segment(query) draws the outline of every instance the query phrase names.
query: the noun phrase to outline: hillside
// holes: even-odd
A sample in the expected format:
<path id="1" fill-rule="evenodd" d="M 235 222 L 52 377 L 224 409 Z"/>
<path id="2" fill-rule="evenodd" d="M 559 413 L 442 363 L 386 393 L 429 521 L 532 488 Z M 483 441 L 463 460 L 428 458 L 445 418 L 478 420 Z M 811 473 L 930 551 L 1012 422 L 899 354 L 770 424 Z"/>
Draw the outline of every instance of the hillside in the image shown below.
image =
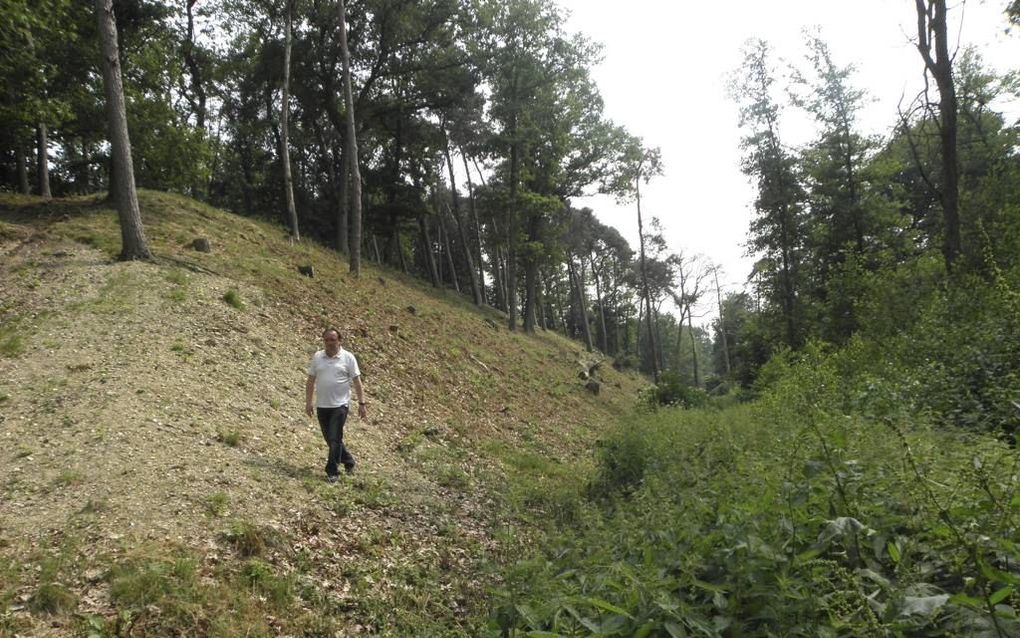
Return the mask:
<path id="1" fill-rule="evenodd" d="M 182 197 L 143 191 L 141 212 L 156 263 L 118 263 L 119 235 L 115 213 L 97 198 L 50 201 L 2 196 L 0 209 L 0 636 L 99 635 L 477 635 L 487 618 L 486 590 L 498 577 L 495 568 L 527 540 L 530 526 L 555 513 L 557 492 L 577 482 L 576 466 L 585 464 L 603 427 L 625 415 L 644 381 L 600 365 L 601 394 L 588 393 L 577 373 L 592 360 L 578 344 L 552 334 L 509 333 L 498 314 L 369 263 L 356 281 L 336 254 L 307 242 L 291 243 L 281 227 L 218 211 Z M 361 364 L 369 404 L 368 420 L 351 417 L 345 437 L 359 460 L 358 472 L 331 486 L 323 480 L 324 447 L 317 425 L 303 414 L 304 369 L 325 325 L 337 325 Z M 197 252 L 190 245 L 196 237 L 208 238 L 212 252 Z M 314 279 L 299 275 L 297 265 L 313 265 Z"/>

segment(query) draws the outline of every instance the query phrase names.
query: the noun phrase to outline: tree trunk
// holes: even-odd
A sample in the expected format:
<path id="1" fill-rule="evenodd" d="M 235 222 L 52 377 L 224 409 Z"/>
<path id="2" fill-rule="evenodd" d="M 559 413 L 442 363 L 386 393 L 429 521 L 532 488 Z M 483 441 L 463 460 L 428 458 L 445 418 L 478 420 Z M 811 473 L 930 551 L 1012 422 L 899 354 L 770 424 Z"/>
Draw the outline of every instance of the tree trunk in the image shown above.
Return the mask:
<path id="1" fill-rule="evenodd" d="M 26 152 L 23 144 L 20 140 L 16 140 L 15 144 L 15 148 L 17 171 L 20 193 L 26 195 L 30 194 L 30 185 L 28 176 Z"/>
<path id="2" fill-rule="evenodd" d="M 694 383 L 694 387 L 700 387 L 699 364 L 697 353 L 697 345 L 692 325 L 692 314 L 689 309 L 687 319 L 688 327 L 688 331 L 691 339 L 692 347 L 693 375 Z"/>
<path id="3" fill-rule="evenodd" d="M 485 287 L 484 264 L 482 252 L 482 240 L 481 229 L 477 213 L 475 202 L 473 182 L 471 177 L 467 157 L 462 147 L 460 151 L 467 179 L 469 199 L 469 208 L 475 233 L 475 241 L 476 261 L 478 273 L 478 279 L 482 294 L 483 302 L 485 304 Z"/>
<path id="4" fill-rule="evenodd" d="M 113 170 L 117 177 L 117 183 L 115 196 L 120 222 L 122 241 L 121 260 L 149 260 L 152 256 L 148 248 L 142 224 L 135 186 L 118 50 L 116 23 L 113 11 L 113 0 L 96 0 L 96 6 L 102 50 L 102 67 L 106 98 L 106 107 L 113 164 Z"/>
<path id="5" fill-rule="evenodd" d="M 640 168 L 635 179 L 637 214 L 639 230 L 639 239 L 642 285 L 643 295 L 645 299 L 646 310 L 645 315 L 647 319 L 650 348 L 652 359 L 653 381 L 658 384 L 659 376 L 658 349 L 656 345 L 656 337 L 653 324 L 653 315 L 651 309 L 651 304 L 644 245 L 643 225 L 641 211 L 640 186 Z"/>
<path id="6" fill-rule="evenodd" d="M 45 198 L 51 198 L 48 161 L 48 137 L 47 126 L 44 122 L 40 122 L 37 127 L 37 171 L 39 190 L 40 195 Z"/>
<path id="7" fill-rule="evenodd" d="M 338 182 L 337 237 L 337 247 L 340 252 L 350 253 L 349 234 L 350 184 L 350 156 L 346 148 L 347 144 L 343 144 L 340 153 L 340 175 Z"/>
<path id="8" fill-rule="evenodd" d="M 585 306 L 583 271 L 583 263 L 582 266 L 582 272 L 578 272 L 574 265 L 573 258 L 568 256 L 568 269 L 572 282 L 573 293 L 576 301 L 578 320 L 586 348 L 587 352 L 592 352 L 594 348 L 587 316 L 587 310 Z"/>
<path id="9" fill-rule="evenodd" d="M 944 233 L 942 249 L 947 270 L 951 272 L 954 261 L 961 251 L 962 247 L 959 214 L 959 168 L 957 142 L 957 102 L 952 72 L 952 58 L 949 51 L 947 27 L 947 8 L 945 0 L 915 0 L 918 19 L 918 48 L 927 69 L 936 81 L 940 96 L 939 104 L 940 118 L 940 143 L 942 158 L 942 174 L 943 180 L 940 196 L 943 207 Z M 931 57 L 933 45 L 935 50 L 935 58 Z"/>
<path id="10" fill-rule="evenodd" d="M 724 362 L 727 379 L 731 378 L 731 364 L 729 355 L 726 331 L 726 325 L 724 321 L 723 310 L 723 305 L 721 299 L 721 294 L 718 279 L 718 270 L 716 269 L 714 273 L 717 292 L 717 299 L 719 310 L 719 318 L 720 334 L 722 342 L 724 354 Z"/>
<path id="11" fill-rule="evenodd" d="M 455 265 L 446 218 L 440 212 L 439 216 L 440 226 L 440 235 L 442 244 L 454 289 L 459 293 L 460 288 Z"/>
<path id="12" fill-rule="evenodd" d="M 484 302 L 481 285 L 476 273 L 471 248 L 460 212 L 459 195 L 456 186 L 454 169 L 451 157 L 448 138 L 445 140 L 444 151 L 450 179 L 452 210 L 469 275 L 474 303 L 478 306 L 482 306 Z"/>
<path id="13" fill-rule="evenodd" d="M 286 17 L 284 51 L 282 94 L 280 120 L 280 149 L 288 220 L 292 237 L 296 240 L 300 240 L 300 235 L 293 189 L 293 182 L 289 152 L 289 100 L 290 65 L 292 42 L 293 0 L 288 0 L 286 7 Z"/>
<path id="14" fill-rule="evenodd" d="M 516 140 L 511 145 L 509 197 L 507 240 L 508 250 L 506 260 L 506 281 L 508 328 L 512 331 L 516 331 L 517 325 L 518 307 L 516 263 L 517 259 L 516 250 L 516 233 L 518 180 L 519 176 L 519 150 Z M 516 138 L 516 121 L 511 128 L 511 137 Z"/>
<path id="15" fill-rule="evenodd" d="M 397 252 L 398 256 L 398 262 L 403 273 L 408 274 L 408 266 L 405 257 L 402 244 L 399 230 L 394 226 L 392 241 Z"/>
<path id="16" fill-rule="evenodd" d="M 354 111 L 354 106 L 347 34 L 346 15 L 344 0 L 338 0 L 338 9 L 340 20 L 340 35 L 343 65 L 345 103 L 347 111 L 347 145 L 349 160 L 351 193 L 350 200 L 352 204 L 350 224 L 351 228 L 350 239 L 350 263 L 349 270 L 356 278 L 360 275 L 362 220 L 361 182 Z"/>
<path id="17" fill-rule="evenodd" d="M 422 245 L 425 256 L 431 283 L 434 288 L 440 288 L 441 284 L 437 266 L 432 247 L 432 242 L 429 231 L 427 217 L 424 212 L 418 214 L 418 219 Z"/>
<path id="18" fill-rule="evenodd" d="M 600 329 L 601 349 L 603 353 L 608 353 L 608 335 L 605 311 L 605 301 L 601 291 L 600 274 L 596 268 L 594 258 L 589 254 L 589 261 L 591 268 L 595 286 L 597 302 L 599 306 Z"/>

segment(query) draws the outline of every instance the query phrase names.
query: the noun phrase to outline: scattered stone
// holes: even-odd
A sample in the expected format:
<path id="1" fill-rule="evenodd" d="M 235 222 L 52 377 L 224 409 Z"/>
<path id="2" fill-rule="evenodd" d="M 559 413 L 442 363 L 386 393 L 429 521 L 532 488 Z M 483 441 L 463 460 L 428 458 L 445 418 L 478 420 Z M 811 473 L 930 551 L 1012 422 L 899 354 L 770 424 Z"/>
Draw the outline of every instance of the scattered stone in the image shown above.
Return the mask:
<path id="1" fill-rule="evenodd" d="M 211 246 L 209 240 L 205 238 L 195 238 L 192 243 L 192 248 L 197 251 L 207 253 L 211 253 Z"/>
<path id="2" fill-rule="evenodd" d="M 594 395 L 599 395 L 601 385 L 597 380 L 591 379 L 585 384 L 585 388 Z"/>
<path id="3" fill-rule="evenodd" d="M 314 278 L 314 269 L 312 265 L 298 265 L 297 269 L 299 273 L 310 278 Z"/>
<path id="4" fill-rule="evenodd" d="M 399 331 L 399 326 L 395 324 L 389 326 L 389 331 L 394 334 L 398 333 Z"/>
<path id="5" fill-rule="evenodd" d="M 384 278 L 380 276 L 378 279 L 379 284 L 385 286 L 386 284 L 386 282 Z"/>
<path id="6" fill-rule="evenodd" d="M 406 311 L 410 313 L 412 315 L 417 315 L 417 310 L 415 306 L 411 305 L 410 305 L 406 307 Z"/>

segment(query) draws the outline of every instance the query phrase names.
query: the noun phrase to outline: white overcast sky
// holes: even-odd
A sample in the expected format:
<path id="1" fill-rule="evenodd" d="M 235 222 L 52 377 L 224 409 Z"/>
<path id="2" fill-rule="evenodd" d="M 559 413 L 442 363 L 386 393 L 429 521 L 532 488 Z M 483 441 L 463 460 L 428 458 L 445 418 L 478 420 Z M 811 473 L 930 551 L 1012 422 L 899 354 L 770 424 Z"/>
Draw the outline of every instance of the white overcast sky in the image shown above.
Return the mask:
<path id="1" fill-rule="evenodd" d="M 905 95 L 904 104 L 920 90 L 923 65 L 915 48 L 916 18 L 913 0 L 732 0 L 728 2 L 699 2 L 675 0 L 555 0 L 570 13 L 567 31 L 580 32 L 604 46 L 604 62 L 593 71 L 609 118 L 645 140 L 646 145 L 661 147 L 666 172 L 643 189 L 642 210 L 645 221 L 654 216 L 661 220 L 671 251 L 703 255 L 723 268 L 723 289 L 740 290 L 754 260 L 744 253 L 754 191 L 740 171 L 738 112 L 727 91 L 728 78 L 741 62 L 741 47 L 750 37 L 767 40 L 779 58 L 804 66 L 803 27 L 818 27 L 838 66 L 855 65 L 854 86 L 867 90 L 869 101 L 861 120 L 865 133 L 888 134 L 896 120 L 897 104 Z M 1006 0 L 951 2 L 951 29 L 960 45 L 976 45 L 990 65 L 1001 70 L 1020 67 L 1020 33 L 1005 34 L 1006 21 L 1002 13 Z M 616 227 L 636 250 L 638 233 L 634 206 L 619 207 L 608 197 L 575 199 L 574 206 L 590 206 L 602 222 Z M 803 127 L 780 132 L 791 142 L 808 142 L 811 132 Z"/>

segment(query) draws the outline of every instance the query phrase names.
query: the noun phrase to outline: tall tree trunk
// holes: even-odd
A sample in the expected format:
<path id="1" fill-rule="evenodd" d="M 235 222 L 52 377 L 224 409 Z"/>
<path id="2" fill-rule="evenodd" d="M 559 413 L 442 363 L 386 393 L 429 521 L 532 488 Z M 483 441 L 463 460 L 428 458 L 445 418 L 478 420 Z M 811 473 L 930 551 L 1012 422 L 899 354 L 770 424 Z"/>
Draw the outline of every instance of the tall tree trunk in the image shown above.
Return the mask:
<path id="1" fill-rule="evenodd" d="M 599 306 L 600 330 L 601 349 L 603 353 L 608 353 L 608 335 L 605 308 L 605 301 L 601 291 L 600 273 L 596 267 L 593 256 L 589 253 L 589 264 L 590 264 L 596 292 L 596 299 Z"/>
<path id="2" fill-rule="evenodd" d="M 122 241 L 121 260 L 149 260 L 152 256 L 148 248 L 142 224 L 135 186 L 118 49 L 116 21 L 113 9 L 113 0 L 95 0 L 102 51 L 102 67 L 106 98 L 106 107 L 113 164 L 113 172 L 118 176 L 115 196 L 120 222 Z"/>
<path id="3" fill-rule="evenodd" d="M 508 328 L 512 331 L 516 331 L 518 312 L 517 278 L 516 267 L 517 257 L 516 253 L 517 247 L 516 237 L 517 229 L 517 202 L 519 171 L 519 151 L 516 140 L 511 145 L 509 197 L 507 240 L 508 249 L 506 259 L 506 288 L 507 298 Z M 516 138 L 516 117 L 511 126 L 511 139 Z"/>
<path id="4" fill-rule="evenodd" d="M 468 196 L 469 208 L 475 235 L 475 249 L 478 281 L 481 288 L 483 303 L 485 303 L 485 287 L 484 264 L 482 252 L 482 241 L 481 228 L 476 208 L 473 183 L 470 172 L 466 153 L 462 147 L 460 152 L 468 184 Z"/>
<path id="5" fill-rule="evenodd" d="M 25 195 L 30 194 L 30 185 L 28 176 L 26 152 L 23 144 L 21 140 L 15 140 L 15 148 L 17 171 L 20 192 Z"/>
<path id="6" fill-rule="evenodd" d="M 343 143 L 340 153 L 340 176 L 338 180 L 337 241 L 337 247 L 340 252 L 350 253 L 349 235 L 350 183 L 350 155 L 347 149 L 347 145 Z"/>
<path id="7" fill-rule="evenodd" d="M 572 257 L 568 255 L 568 269 L 572 282 L 573 293 L 576 300 L 579 326 L 581 330 L 587 352 L 592 352 L 594 348 L 589 323 L 588 325 L 587 311 L 585 304 L 583 273 L 583 261 L 580 273 L 575 267 Z"/>
<path id="8" fill-rule="evenodd" d="M 190 86 L 193 96 L 188 97 L 195 115 L 197 127 L 204 132 L 206 125 L 207 110 L 206 106 L 207 96 L 204 88 L 201 67 L 195 55 L 195 34 L 193 8 L 198 0 L 186 0 L 185 6 L 187 21 L 187 29 L 186 38 L 182 48 L 182 54 L 190 76 Z"/>
<path id="9" fill-rule="evenodd" d="M 697 345 L 692 325 L 692 314 L 689 309 L 687 318 L 688 330 L 691 339 L 694 385 L 696 387 L 700 387 L 699 366 L 697 351 Z"/>
<path id="10" fill-rule="evenodd" d="M 481 285 L 476 272 L 471 248 L 461 215 L 459 196 L 456 185 L 454 169 L 451 157 L 448 138 L 446 138 L 444 148 L 445 157 L 450 179 L 452 210 L 469 275 L 474 303 L 478 306 L 482 306 L 484 302 Z"/>
<path id="11" fill-rule="evenodd" d="M 408 267 L 403 249 L 399 230 L 394 226 L 392 241 L 398 256 L 398 262 L 403 273 L 408 274 Z"/>
<path id="12" fill-rule="evenodd" d="M 46 122 L 40 122 L 37 126 L 37 171 L 39 190 L 41 196 L 45 198 L 51 198 L 49 175 L 48 156 L 48 134 Z"/>
<path id="13" fill-rule="evenodd" d="M 524 330 L 528 333 L 534 333 L 537 313 L 536 305 L 539 299 L 538 286 L 538 256 L 529 250 L 524 260 L 525 274 Z M 541 221 L 537 215 L 529 215 L 528 242 L 537 242 L 539 238 L 539 229 Z"/>
<path id="14" fill-rule="evenodd" d="M 534 263 L 534 258 L 529 256 L 525 268 L 525 295 L 523 307 L 523 328 L 526 333 L 534 333 L 537 319 L 537 292 L 538 284 L 537 267 Z"/>
<path id="15" fill-rule="evenodd" d="M 723 305 L 721 299 L 721 293 L 718 278 L 718 269 L 714 269 L 714 274 L 717 293 L 717 301 L 719 309 L 719 316 L 720 336 L 722 341 L 724 356 L 724 362 L 727 378 L 731 378 L 731 365 L 728 347 L 726 328 L 723 313 Z"/>
<path id="16" fill-rule="evenodd" d="M 292 237 L 296 240 L 300 240 L 300 235 L 294 197 L 293 184 L 289 151 L 289 108 L 290 96 L 289 92 L 290 74 L 290 65 L 292 42 L 293 0 L 288 0 L 286 4 L 286 16 L 281 109 L 280 120 L 280 150 L 288 219 Z"/>
<path id="17" fill-rule="evenodd" d="M 349 160 L 351 193 L 350 200 L 352 204 L 350 224 L 351 228 L 350 241 L 350 262 L 349 271 L 357 278 L 360 274 L 362 222 L 361 181 L 356 133 L 353 94 L 347 33 L 346 14 L 344 0 L 338 0 L 338 8 L 340 20 L 340 35 L 343 65 L 345 105 L 347 112 L 347 144 Z"/>
<path id="18" fill-rule="evenodd" d="M 959 167 L 957 143 L 957 102 L 952 71 L 952 58 L 949 51 L 947 27 L 947 8 L 945 0 L 915 0 L 917 13 L 918 41 L 917 47 L 924 61 L 926 68 L 934 78 L 939 91 L 940 133 L 940 143 L 942 158 L 942 180 L 940 197 L 943 208 L 944 232 L 942 249 L 947 271 L 952 271 L 953 263 L 962 250 L 961 233 L 959 215 Z M 931 57 L 933 46 L 935 57 Z"/>
<path id="19" fill-rule="evenodd" d="M 651 308 L 650 292 L 649 288 L 644 243 L 643 226 L 641 210 L 640 183 L 641 175 L 640 168 L 635 179 L 637 215 L 639 230 L 639 239 L 642 285 L 643 294 L 645 301 L 646 310 L 645 315 L 647 319 L 650 348 L 652 359 L 653 380 L 657 385 L 659 380 L 659 370 L 657 341 L 653 324 L 653 314 Z"/>
<path id="20" fill-rule="evenodd" d="M 453 257 L 453 253 L 450 240 L 450 235 L 446 218 L 440 212 L 439 216 L 440 226 L 440 235 L 446 259 L 454 289 L 459 293 L 461 291 Z"/>
<path id="21" fill-rule="evenodd" d="M 427 216 L 424 212 L 419 212 L 418 218 L 421 240 L 431 283 L 434 288 L 441 288 L 441 283 L 436 262 L 433 251 L 431 238 L 428 225 Z"/>

